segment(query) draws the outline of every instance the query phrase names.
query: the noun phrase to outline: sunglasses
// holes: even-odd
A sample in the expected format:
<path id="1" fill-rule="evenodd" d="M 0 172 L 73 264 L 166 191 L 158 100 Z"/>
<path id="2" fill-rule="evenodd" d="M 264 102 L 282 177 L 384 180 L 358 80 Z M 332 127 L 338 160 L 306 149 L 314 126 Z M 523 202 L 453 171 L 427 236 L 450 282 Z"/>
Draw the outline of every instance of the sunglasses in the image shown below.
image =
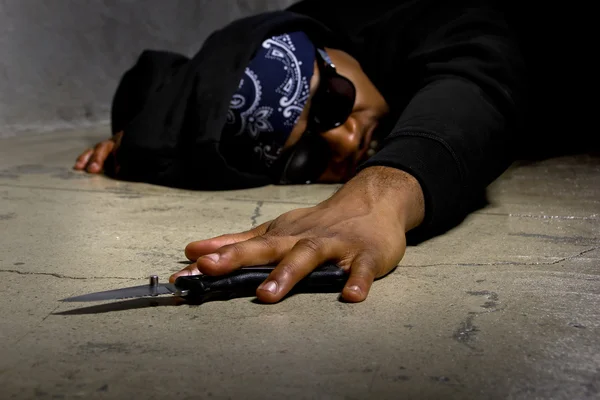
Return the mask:
<path id="1" fill-rule="evenodd" d="M 283 153 L 280 159 L 280 167 L 276 170 L 281 171 L 279 177 L 279 184 L 305 184 L 314 182 L 325 172 L 331 157 L 331 148 L 321 133 L 342 125 L 348 118 L 352 112 L 356 97 L 356 88 L 351 81 L 337 73 L 335 66 L 326 52 L 321 49 L 317 49 L 317 62 L 320 74 L 320 83 L 311 101 L 306 131 L 302 135 L 298 142 L 294 146 Z"/>

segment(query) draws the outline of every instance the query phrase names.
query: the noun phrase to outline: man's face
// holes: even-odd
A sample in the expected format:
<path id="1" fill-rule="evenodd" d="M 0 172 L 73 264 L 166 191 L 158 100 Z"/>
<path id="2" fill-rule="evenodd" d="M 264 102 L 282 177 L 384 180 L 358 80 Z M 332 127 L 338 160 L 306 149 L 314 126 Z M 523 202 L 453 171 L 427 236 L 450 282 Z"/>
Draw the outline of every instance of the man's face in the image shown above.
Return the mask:
<path id="1" fill-rule="evenodd" d="M 388 106 L 382 96 L 360 67 L 358 61 L 348 54 L 340 50 L 326 49 L 338 73 L 351 81 L 356 89 L 356 98 L 352 112 L 345 122 L 337 127 L 320 133 L 326 141 L 330 148 L 332 156 L 325 171 L 318 180 L 320 182 L 337 183 L 346 181 L 353 177 L 359 163 L 363 161 L 371 155 L 372 135 L 380 120 L 388 111 Z M 295 145 L 307 128 L 312 96 L 314 96 L 321 79 L 318 66 L 315 61 L 314 73 L 311 80 L 311 96 L 290 135 L 284 147 L 285 150 Z"/>

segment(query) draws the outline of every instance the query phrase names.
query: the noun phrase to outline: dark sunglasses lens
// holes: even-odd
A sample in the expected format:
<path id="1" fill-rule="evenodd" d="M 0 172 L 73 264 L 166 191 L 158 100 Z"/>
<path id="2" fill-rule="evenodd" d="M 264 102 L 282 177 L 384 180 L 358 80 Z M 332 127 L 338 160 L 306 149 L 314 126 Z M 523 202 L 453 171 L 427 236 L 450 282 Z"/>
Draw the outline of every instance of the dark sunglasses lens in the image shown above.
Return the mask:
<path id="1" fill-rule="evenodd" d="M 328 143 L 321 134 L 344 123 L 350 115 L 354 106 L 356 95 L 355 87 L 349 80 L 339 75 L 334 75 L 324 78 L 313 100 L 309 124 L 313 134 L 305 132 L 301 139 L 295 146 L 290 156 L 286 158 L 285 165 L 281 174 L 280 183 L 285 184 L 303 184 L 309 182 L 316 182 L 325 171 L 331 157 L 331 151 Z"/>
<path id="2" fill-rule="evenodd" d="M 350 106 L 350 110 L 354 102 L 355 98 L 355 89 L 353 84 L 347 79 L 341 76 L 335 76 L 328 80 L 328 85 L 330 89 L 330 92 L 340 97 L 345 99 Z"/>
<path id="3" fill-rule="evenodd" d="M 355 102 L 355 89 L 353 84 L 345 78 L 338 76 L 333 76 L 325 81 L 323 89 L 319 94 L 319 101 L 311 107 L 314 111 L 313 115 L 313 119 L 317 129 L 321 132 L 334 128 L 345 122 L 348 117 L 351 113 Z"/>

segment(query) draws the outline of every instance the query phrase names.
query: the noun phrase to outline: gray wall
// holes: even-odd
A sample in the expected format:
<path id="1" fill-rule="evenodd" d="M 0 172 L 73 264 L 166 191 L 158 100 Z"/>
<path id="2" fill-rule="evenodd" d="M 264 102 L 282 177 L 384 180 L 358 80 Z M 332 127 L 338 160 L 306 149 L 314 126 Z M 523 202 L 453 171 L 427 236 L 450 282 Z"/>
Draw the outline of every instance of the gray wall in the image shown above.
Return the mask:
<path id="1" fill-rule="evenodd" d="M 47 131 L 108 122 L 111 97 L 124 70 L 130 67 L 143 48 L 168 49 L 192 55 L 211 32 L 236 18 L 270 9 L 282 8 L 292 4 L 293 0 L 17 0 L 0 0 L 0 132 L 0 136 L 9 136 L 26 131 Z"/>

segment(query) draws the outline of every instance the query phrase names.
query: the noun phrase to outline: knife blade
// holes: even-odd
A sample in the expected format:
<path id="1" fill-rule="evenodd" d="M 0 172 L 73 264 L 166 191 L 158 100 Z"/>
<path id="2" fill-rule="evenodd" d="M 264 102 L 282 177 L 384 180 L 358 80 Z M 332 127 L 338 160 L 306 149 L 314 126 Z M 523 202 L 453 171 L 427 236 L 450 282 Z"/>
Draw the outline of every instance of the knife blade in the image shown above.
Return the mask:
<path id="1" fill-rule="evenodd" d="M 246 267 L 226 275 L 217 276 L 199 275 L 178 277 L 174 284 L 168 283 L 159 283 L 156 275 L 151 276 L 149 284 L 145 285 L 117 289 L 93 293 L 61 299 L 64 302 L 86 302 L 112 300 L 169 295 L 179 296 L 188 299 L 201 300 L 211 297 L 231 298 L 236 297 L 254 295 L 257 288 L 269 275 L 275 267 Z M 327 264 L 316 269 L 298 283 L 294 288 L 294 292 L 332 292 L 341 291 L 348 277 L 347 273 L 336 265 Z"/>

